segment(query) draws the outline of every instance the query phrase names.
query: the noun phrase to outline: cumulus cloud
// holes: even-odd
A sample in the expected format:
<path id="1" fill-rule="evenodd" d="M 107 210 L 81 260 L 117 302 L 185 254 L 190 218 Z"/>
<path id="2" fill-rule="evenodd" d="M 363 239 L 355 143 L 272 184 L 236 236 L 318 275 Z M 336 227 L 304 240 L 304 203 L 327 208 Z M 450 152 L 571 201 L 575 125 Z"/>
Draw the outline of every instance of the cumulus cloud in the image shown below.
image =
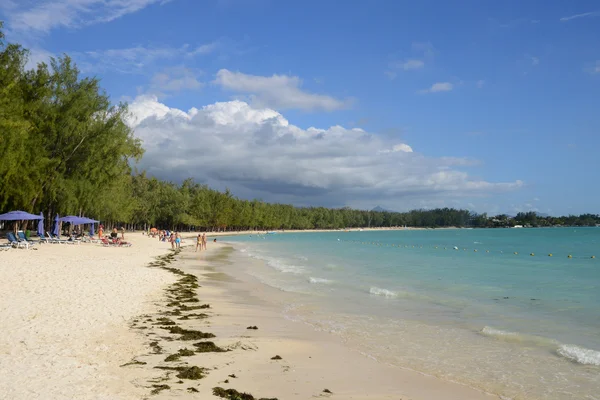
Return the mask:
<path id="1" fill-rule="evenodd" d="M 35 2 L 31 7 L 29 2 L 8 2 L 11 4 L 9 22 L 11 29 L 23 32 L 33 31 L 46 33 L 55 28 L 61 27 L 74 28 L 97 23 L 108 22 L 138 11 L 150 5 L 157 3 L 163 4 L 168 1 L 162 0 L 51 0 Z"/>
<path id="2" fill-rule="evenodd" d="M 177 181 L 190 177 L 219 188 L 229 187 L 236 194 L 247 198 L 257 197 L 265 200 L 290 202 L 298 205 L 319 204 L 333 206 L 354 205 L 372 200 L 376 204 L 387 204 L 413 196 L 420 200 L 438 197 L 475 196 L 516 189 L 523 185 L 522 181 L 495 183 L 472 177 L 459 169 L 473 162 L 460 158 L 431 158 L 415 152 L 408 144 L 375 135 L 358 128 L 350 129 L 339 126 L 303 129 L 290 123 L 283 115 L 273 109 L 256 107 L 241 101 L 220 102 L 187 111 L 171 108 L 158 101 L 156 97 L 147 95 L 136 98 L 130 105 L 131 116 L 128 122 L 142 141 L 146 151 L 140 166 L 156 176 Z"/>
<path id="3" fill-rule="evenodd" d="M 439 83 L 434 83 L 430 88 L 426 89 L 420 91 L 420 93 L 432 93 L 449 91 L 453 90 L 453 84 L 448 82 L 437 82 Z"/>
<path id="4" fill-rule="evenodd" d="M 263 76 L 250 75 L 239 72 L 233 72 L 226 69 L 222 69 L 217 72 L 216 78 L 213 82 L 225 89 L 237 92 L 246 93 L 250 93 L 253 100 L 257 105 L 264 107 L 271 107 L 277 109 L 292 109 L 332 111 L 346 108 L 350 106 L 352 100 L 340 100 L 327 95 L 310 93 L 302 90 L 300 87 L 302 83 L 301 79 L 296 76 L 281 75 Z"/>

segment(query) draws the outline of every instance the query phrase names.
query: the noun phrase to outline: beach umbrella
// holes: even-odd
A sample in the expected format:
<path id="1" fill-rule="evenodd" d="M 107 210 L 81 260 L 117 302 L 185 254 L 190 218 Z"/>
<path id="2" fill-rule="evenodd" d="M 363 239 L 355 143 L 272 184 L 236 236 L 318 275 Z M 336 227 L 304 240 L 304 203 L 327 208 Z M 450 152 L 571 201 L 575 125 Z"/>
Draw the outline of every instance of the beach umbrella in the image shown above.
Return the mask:
<path id="1" fill-rule="evenodd" d="M 0 221 L 11 221 L 32 220 L 36 220 L 43 219 L 43 216 L 31 214 L 23 211 L 12 211 L 4 214 L 0 214 Z"/>
<path id="2" fill-rule="evenodd" d="M 43 214 L 41 211 L 40 215 L 41 219 L 39 220 L 37 229 L 37 233 L 39 237 L 44 237 L 44 223 Z"/>
<path id="3" fill-rule="evenodd" d="M 59 220 L 59 216 L 57 213 L 54 222 L 54 224 L 52 234 L 57 237 L 60 237 Z"/>
<path id="4" fill-rule="evenodd" d="M 77 216 L 66 216 L 59 218 L 60 223 L 61 222 L 65 222 L 70 223 L 73 225 L 79 225 L 84 223 L 82 220 L 82 218 Z"/>

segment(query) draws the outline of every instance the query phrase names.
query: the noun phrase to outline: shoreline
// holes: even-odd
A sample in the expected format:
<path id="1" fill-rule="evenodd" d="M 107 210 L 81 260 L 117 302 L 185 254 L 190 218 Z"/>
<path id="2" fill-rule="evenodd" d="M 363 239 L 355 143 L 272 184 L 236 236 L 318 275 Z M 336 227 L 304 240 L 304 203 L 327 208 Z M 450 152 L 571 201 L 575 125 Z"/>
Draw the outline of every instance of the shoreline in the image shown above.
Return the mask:
<path id="1" fill-rule="evenodd" d="M 211 398 L 214 388 L 232 389 L 253 394 L 256 398 L 301 399 L 321 397 L 364 399 L 402 399 L 423 400 L 437 398 L 461 400 L 486 400 L 498 398 L 460 384 L 449 382 L 411 370 L 385 365 L 351 350 L 327 332 L 318 332 L 305 324 L 285 319 L 281 313 L 280 305 L 271 301 L 267 292 L 276 290 L 242 275 L 231 256 L 232 247 L 224 243 L 209 243 L 209 251 L 196 253 L 191 246 L 184 247 L 170 266 L 181 277 L 198 277 L 197 304 L 208 304 L 210 308 L 203 309 L 201 319 L 185 317 L 198 312 L 194 311 L 173 314 L 173 309 L 163 303 L 157 314 L 147 315 L 147 322 L 142 322 L 147 340 L 155 340 L 164 352 L 162 357 L 141 354 L 134 360 L 149 363 L 135 368 L 205 368 L 206 375 L 198 382 L 181 380 L 169 373 L 158 378 L 165 389 L 156 394 L 157 399 L 186 397 L 185 392 L 192 392 L 203 398 Z M 159 315 L 169 315 L 169 326 L 216 336 L 200 342 L 174 341 L 163 334 L 155 321 Z M 165 357 L 186 353 L 203 342 L 222 350 L 191 354 L 179 363 L 170 364 Z"/>
<path id="2" fill-rule="evenodd" d="M 271 301 L 274 289 L 243 275 L 231 254 L 232 245 L 208 242 L 208 251 L 195 253 L 191 242 L 177 252 L 169 252 L 169 244 L 137 234 L 125 234 L 135 245 L 129 248 L 106 248 L 94 245 L 40 245 L 38 251 L 15 250 L 0 256 L 8 268 L 1 268 L 0 292 L 5 300 L 0 309 L 0 316 L 9 327 L 0 341 L 0 366 L 5 373 L 0 379 L 0 391 L 12 399 L 141 399 L 150 395 L 157 399 L 186 398 L 213 398 L 213 388 L 232 389 L 257 396 L 284 399 L 322 397 L 364 399 L 426 400 L 440 398 L 451 400 L 489 400 L 498 398 L 469 387 L 403 368 L 386 365 L 350 349 L 331 334 L 317 331 L 305 324 L 285 319 L 281 312 L 281 304 Z"/>

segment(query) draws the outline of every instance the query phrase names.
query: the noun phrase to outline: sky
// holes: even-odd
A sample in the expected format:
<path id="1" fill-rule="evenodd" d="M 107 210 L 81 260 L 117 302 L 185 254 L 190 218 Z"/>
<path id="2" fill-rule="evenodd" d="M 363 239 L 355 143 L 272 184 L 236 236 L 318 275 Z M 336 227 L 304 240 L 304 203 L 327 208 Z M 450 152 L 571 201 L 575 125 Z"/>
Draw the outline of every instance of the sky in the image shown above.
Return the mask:
<path id="1" fill-rule="evenodd" d="M 138 167 L 159 178 L 179 182 L 188 177 L 218 189 L 229 188 L 237 197 L 310 206 L 372 208 L 376 206 L 398 211 L 420 208 L 455 207 L 493 214 L 531 211 L 556 215 L 600 212 L 600 2 L 593 0 L 495 1 L 479 0 L 449 1 L 175 0 L 0 0 L 0 13 L 7 39 L 31 49 L 28 68 L 66 53 L 74 59 L 84 76 L 97 76 L 113 101 L 130 103 L 128 122 L 147 150 Z"/>

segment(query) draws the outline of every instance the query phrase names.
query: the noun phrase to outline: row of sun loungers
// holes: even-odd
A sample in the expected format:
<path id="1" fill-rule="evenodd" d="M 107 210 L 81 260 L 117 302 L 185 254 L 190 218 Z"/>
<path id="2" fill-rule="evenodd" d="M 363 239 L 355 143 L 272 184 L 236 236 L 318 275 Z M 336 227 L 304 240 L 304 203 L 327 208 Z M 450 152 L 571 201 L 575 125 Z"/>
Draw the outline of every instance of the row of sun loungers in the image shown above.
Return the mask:
<path id="1" fill-rule="evenodd" d="M 36 249 L 35 245 L 42 243 L 58 244 L 77 245 L 83 242 L 88 243 L 94 243 L 101 244 L 106 247 L 128 247 L 132 244 L 119 239 L 96 238 L 85 236 L 80 239 L 64 239 L 54 236 L 47 232 L 38 239 L 26 238 L 24 232 L 18 231 L 16 237 L 13 232 L 9 232 L 6 237 L 9 243 L 0 244 L 0 251 L 4 250 L 8 250 L 12 248 L 31 249 Z"/>

